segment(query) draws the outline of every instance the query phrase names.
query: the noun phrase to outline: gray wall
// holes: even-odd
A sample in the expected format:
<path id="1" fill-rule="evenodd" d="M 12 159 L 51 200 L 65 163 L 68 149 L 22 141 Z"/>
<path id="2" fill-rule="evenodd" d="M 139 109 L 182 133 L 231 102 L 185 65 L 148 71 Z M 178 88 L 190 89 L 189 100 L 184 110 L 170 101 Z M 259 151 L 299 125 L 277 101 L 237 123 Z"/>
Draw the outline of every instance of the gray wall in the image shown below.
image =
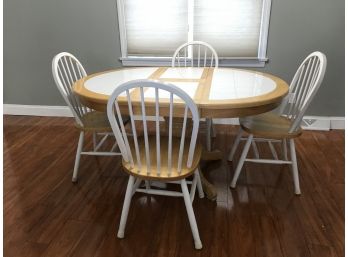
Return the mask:
<path id="1" fill-rule="evenodd" d="M 105 0 L 101 1 L 89 0 L 4 0 L 4 103 L 36 105 L 66 105 L 57 89 L 52 77 L 51 62 L 55 54 L 64 51 L 72 52 L 83 64 L 88 74 L 122 65 L 118 61 L 120 54 L 120 46 L 118 32 L 118 25 L 116 13 L 116 0 Z"/>
<path id="2" fill-rule="evenodd" d="M 344 78 L 345 74 L 344 65 L 344 0 L 336 0 L 332 1 L 324 0 L 272 0 L 272 7 L 267 54 L 270 60 L 263 71 L 272 73 L 290 82 L 298 66 L 304 58 L 310 53 L 317 50 L 321 51 L 327 55 L 327 68 L 323 83 L 307 112 L 306 115 L 331 116 L 344 116 L 344 99 L 345 86 Z"/>
<path id="3" fill-rule="evenodd" d="M 56 88 L 51 75 L 51 61 L 53 56 L 60 51 L 69 51 L 78 57 L 84 65 L 88 73 L 109 69 L 119 66 L 120 48 L 116 10 L 116 0 L 97 1 L 93 0 L 4 0 L 4 103 L 13 104 L 52 105 L 65 105 Z M 344 116 L 344 0 L 329 1 L 325 0 L 273 0 L 268 45 L 268 51 L 269 63 L 261 71 L 269 72 L 279 76 L 289 82 L 302 59 L 312 51 L 319 50 L 327 55 L 328 63 L 327 72 L 321 89 L 307 113 L 311 115 Z"/>

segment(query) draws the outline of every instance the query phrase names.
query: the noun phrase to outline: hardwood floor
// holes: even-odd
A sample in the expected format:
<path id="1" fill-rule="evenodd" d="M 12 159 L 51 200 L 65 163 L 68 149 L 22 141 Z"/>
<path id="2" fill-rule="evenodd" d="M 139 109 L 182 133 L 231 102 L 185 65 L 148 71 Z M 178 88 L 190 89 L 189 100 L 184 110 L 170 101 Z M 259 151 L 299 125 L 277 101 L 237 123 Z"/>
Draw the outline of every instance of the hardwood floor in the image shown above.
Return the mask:
<path id="1" fill-rule="evenodd" d="M 302 196 L 294 196 L 291 173 L 288 166 L 248 163 L 243 169 L 235 190 L 231 190 L 229 186 L 240 150 L 236 156 L 234 162 L 219 161 L 202 164 L 203 173 L 218 188 L 217 202 L 196 198 L 193 205 L 204 249 L 197 251 L 194 247 L 183 199 L 159 196 L 135 195 L 131 205 L 125 239 L 120 240 L 116 237 L 128 176 L 120 169 L 120 157 L 82 157 L 78 184 L 72 184 L 71 180 L 78 135 L 71 118 L 26 117 L 22 116 L 4 116 L 4 256 L 135 256 L 192 256 L 309 257 L 335 257 L 344 256 L 344 131 L 316 132 L 305 131 L 296 142 Z M 213 144 L 227 154 L 237 131 L 237 127 L 217 126 L 218 134 Z M 270 155 L 266 146 L 260 145 L 260 152 Z"/>

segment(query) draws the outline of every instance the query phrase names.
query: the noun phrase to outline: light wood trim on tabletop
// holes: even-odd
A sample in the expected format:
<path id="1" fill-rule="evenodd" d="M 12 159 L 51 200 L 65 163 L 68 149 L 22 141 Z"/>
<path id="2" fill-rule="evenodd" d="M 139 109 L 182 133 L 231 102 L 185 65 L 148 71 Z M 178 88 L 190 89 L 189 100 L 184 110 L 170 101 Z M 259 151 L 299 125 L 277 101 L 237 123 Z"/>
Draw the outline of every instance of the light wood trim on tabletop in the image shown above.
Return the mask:
<path id="1" fill-rule="evenodd" d="M 214 100 L 210 100 L 209 97 L 214 72 L 214 68 L 210 68 L 209 74 L 207 80 L 206 78 L 205 90 L 199 103 L 200 107 L 207 107 L 210 109 L 217 109 L 240 108 L 245 107 L 260 106 L 272 103 L 277 102 L 283 98 L 288 92 L 288 84 L 281 79 L 272 75 L 255 71 L 245 71 L 267 77 L 274 81 L 276 84 L 276 88 L 272 91 L 268 93 L 259 96 L 242 98 L 238 99 Z M 219 70 L 224 69 L 235 70 L 239 69 L 223 68 L 219 68 Z"/>
<path id="2" fill-rule="evenodd" d="M 139 88 L 135 88 L 137 89 L 132 90 L 130 94 L 131 100 L 132 98 L 132 103 L 136 103 L 139 104 L 139 108 L 141 104 L 141 92 Z M 157 70 L 150 75 L 147 79 L 157 80 L 166 70 L 168 68 L 164 67 L 159 67 L 161 68 L 157 68 Z M 127 105 L 128 105 L 126 97 L 119 96 L 118 101 L 120 101 L 119 105 L 122 106 L 122 102 L 123 102 Z M 148 88 L 144 88 L 144 94 L 147 89 Z M 136 111 L 135 114 L 137 113 Z M 128 110 L 128 107 L 127 108 Z"/>
<path id="3" fill-rule="evenodd" d="M 200 82 L 202 79 L 184 79 L 170 78 L 162 79 L 161 76 L 169 67 L 160 67 L 152 74 L 147 78 L 163 82 Z M 132 110 L 135 115 L 141 115 L 142 111 L 140 93 L 140 89 L 138 88 L 133 90 L 131 94 L 132 102 Z M 173 99 L 173 117 L 184 117 L 185 106 L 184 102 L 180 99 Z M 160 99 L 159 106 L 159 116 L 169 116 L 169 109 L 170 99 Z M 156 103 L 154 98 L 146 98 L 146 104 L 145 109 L 146 115 L 156 115 L 155 108 Z M 128 103 L 125 97 L 118 97 L 120 111 L 125 114 L 128 114 L 129 110 L 128 109 Z M 194 102 L 199 102 L 200 98 L 196 94 L 194 98 Z M 201 78 L 205 78 L 203 77 L 207 74 L 203 72 Z M 144 94 L 148 89 L 149 88 L 144 88 Z M 191 113 L 189 112 L 187 117 L 191 117 Z"/>
<path id="4" fill-rule="evenodd" d="M 205 80 L 203 82 L 202 80 L 201 91 L 200 105 L 201 107 L 201 103 L 204 102 L 209 99 L 209 97 L 211 86 L 214 70 L 216 68 L 205 68 L 206 72 L 207 75 Z"/>
<path id="5" fill-rule="evenodd" d="M 267 112 L 272 110 L 276 108 L 280 105 L 281 101 L 277 102 L 276 102 L 264 105 L 248 107 L 234 108 L 213 108 L 201 107 L 200 110 L 200 117 L 204 118 L 227 118 L 242 117 L 259 114 Z"/>
<path id="6" fill-rule="evenodd" d="M 269 78 L 276 83 L 276 88 L 272 91 L 266 94 L 254 97 L 240 98 L 242 99 L 210 100 L 209 97 L 214 71 L 215 68 L 204 68 L 201 78 L 197 79 L 167 78 L 159 78 L 170 67 L 160 67 L 147 78 L 169 83 L 172 82 L 199 82 L 193 101 L 197 104 L 201 118 L 226 118 L 239 117 L 253 115 L 269 111 L 275 108 L 280 104 L 282 99 L 288 92 L 288 84 L 278 77 L 265 73 L 254 71 L 245 71 L 261 75 Z M 119 70 L 123 68 L 97 73 L 90 75 L 76 82 L 74 86 L 74 92 L 79 95 L 82 102 L 89 107 L 99 111 L 106 111 L 106 106 L 109 96 L 93 92 L 84 87 L 84 83 L 89 79 L 102 74 Z M 183 102 L 174 98 L 174 116 L 182 117 L 184 108 Z M 131 96 L 134 101 L 135 106 L 133 110 L 135 114 L 140 113 L 140 108 L 137 107 L 137 102 L 140 102 L 140 91 L 139 89 L 131 91 Z M 169 104 L 169 99 L 161 99 L 160 104 L 160 114 L 168 117 L 169 109 L 165 107 Z M 146 110 L 147 115 L 154 115 L 154 99 L 147 99 L 148 106 Z M 127 112 L 127 108 L 121 105 L 125 97 L 120 97 L 120 107 L 121 111 Z M 138 67 L 126 68 L 129 69 L 135 69 Z M 217 68 L 220 69 L 227 69 L 232 70 L 229 68 Z"/>
<path id="7" fill-rule="evenodd" d="M 85 77 L 75 82 L 73 89 L 75 93 L 79 96 L 82 103 L 87 106 L 95 110 L 105 112 L 107 103 L 109 96 L 107 95 L 98 93 L 91 91 L 84 87 L 84 83 L 88 80 L 94 77 L 104 74 L 124 69 L 125 68 L 121 67 L 115 69 L 96 73 Z M 166 71 L 167 67 L 160 67 L 147 78 L 150 79 L 157 79 Z M 140 99 L 140 92 L 135 90 L 131 91 L 131 97 L 136 99 Z M 130 67 L 129 69 L 136 69 L 140 67 Z M 121 97 L 122 101 L 126 99 L 125 97 Z"/>
<path id="8" fill-rule="evenodd" d="M 109 96 L 104 94 L 101 94 L 91 91 L 84 87 L 84 83 L 88 80 L 94 77 L 104 74 L 120 70 L 123 68 L 121 67 L 115 69 L 96 73 L 94 74 L 89 75 L 75 82 L 75 83 L 73 87 L 74 92 L 79 96 L 83 103 L 85 103 L 87 106 L 96 110 L 103 111 L 99 109 L 96 109 L 90 105 L 95 106 L 100 109 L 101 104 L 107 105 L 106 104 L 108 100 Z M 133 67 L 129 69 L 134 69 L 137 67 Z M 105 108 L 103 109 L 106 109 L 106 105 Z"/>
<path id="9" fill-rule="evenodd" d="M 195 103 L 199 103 L 198 104 L 199 107 L 202 97 L 203 93 L 206 87 L 208 75 L 209 75 L 209 68 L 204 68 L 201 78 L 200 78 L 198 87 L 196 91 L 194 99 Z"/>
<path id="10" fill-rule="evenodd" d="M 151 79 L 158 80 L 161 76 L 167 69 L 169 67 L 159 67 L 155 72 L 148 77 L 148 79 Z"/>

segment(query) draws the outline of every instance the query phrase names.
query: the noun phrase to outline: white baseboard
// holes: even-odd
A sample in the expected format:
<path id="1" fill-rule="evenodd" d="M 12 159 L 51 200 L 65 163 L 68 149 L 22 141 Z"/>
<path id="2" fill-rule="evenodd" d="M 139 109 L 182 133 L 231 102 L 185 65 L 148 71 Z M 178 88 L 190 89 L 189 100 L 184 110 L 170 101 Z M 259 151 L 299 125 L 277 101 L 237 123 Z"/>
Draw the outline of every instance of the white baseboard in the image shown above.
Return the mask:
<path id="1" fill-rule="evenodd" d="M 237 118 L 221 118 L 217 119 L 213 119 L 213 123 L 216 124 L 231 125 L 239 125 L 239 119 Z"/>
<path id="2" fill-rule="evenodd" d="M 54 106 L 32 105 L 27 105 L 7 104 L 3 104 L 3 114 L 12 115 L 19 115 L 40 116 L 47 116 L 68 117 L 73 117 L 73 115 L 68 106 Z"/>
<path id="3" fill-rule="evenodd" d="M 345 129 L 345 117 L 330 117 L 331 125 L 331 129 Z"/>
<path id="4" fill-rule="evenodd" d="M 7 104 L 3 104 L 3 113 L 9 115 L 19 115 L 42 116 L 72 117 L 73 116 L 70 110 L 67 106 L 53 106 L 31 105 L 23 105 Z M 305 116 L 303 119 L 302 127 L 307 130 L 320 130 L 341 129 L 345 129 L 345 117 L 316 116 Z M 214 119 L 214 124 L 239 125 L 238 118 L 230 118 L 228 119 Z"/>
<path id="5" fill-rule="evenodd" d="M 343 117 L 339 117 L 319 116 L 303 116 L 303 121 L 301 125 L 303 129 L 308 130 L 322 130 L 327 131 L 331 129 L 345 129 L 345 118 Z M 239 124 L 239 122 L 238 118 L 234 118 L 230 119 L 214 119 L 214 124 L 240 125 Z"/>

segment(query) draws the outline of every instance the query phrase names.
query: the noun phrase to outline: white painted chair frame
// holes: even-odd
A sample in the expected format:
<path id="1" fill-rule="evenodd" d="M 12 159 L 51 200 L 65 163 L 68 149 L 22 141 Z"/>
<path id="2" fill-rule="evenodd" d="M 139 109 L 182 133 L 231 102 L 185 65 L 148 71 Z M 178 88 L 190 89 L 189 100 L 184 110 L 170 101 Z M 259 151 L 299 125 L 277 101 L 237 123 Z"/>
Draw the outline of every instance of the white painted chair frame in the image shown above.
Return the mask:
<path id="1" fill-rule="evenodd" d="M 74 93 L 72 89 L 73 84 L 78 80 L 88 75 L 87 74 L 84 68 L 77 58 L 71 54 L 66 52 L 61 52 L 54 57 L 52 61 L 52 71 L 53 77 L 58 89 L 72 112 L 76 122 L 81 127 L 85 127 L 82 121 L 82 117 L 93 110 L 90 109 L 82 104 L 79 99 Z M 120 155 L 122 154 L 118 152 L 114 152 L 117 146 L 116 142 L 109 151 L 98 151 L 112 133 L 101 133 L 93 132 L 93 151 L 83 151 L 83 148 L 85 132 L 81 130 L 80 132 L 76 155 L 72 179 L 72 183 L 77 181 L 80 159 L 81 155 L 111 156 Z M 98 141 L 98 136 L 102 136 L 102 138 Z"/>
<path id="2" fill-rule="evenodd" d="M 319 88 L 321 84 L 325 74 L 327 62 L 324 54 L 320 52 L 312 52 L 301 64 L 296 72 L 289 89 L 289 94 L 285 97 L 277 111 L 278 115 L 286 117 L 292 121 L 291 126 L 288 133 L 296 132 L 300 127 L 304 114 Z M 267 163 L 276 164 L 288 164 L 292 166 L 292 170 L 294 183 L 294 190 L 297 195 L 301 194 L 296 154 L 295 143 L 293 138 L 288 139 L 284 138 L 280 140 L 274 139 L 254 138 L 253 134 L 249 134 L 237 166 L 230 186 L 234 189 L 242 168 L 245 162 Z M 257 151 L 256 159 L 246 158 L 251 144 L 256 142 L 267 142 L 270 148 L 273 158 L 274 159 L 260 159 Z M 242 139 L 243 130 L 244 129 L 240 128 L 228 158 L 231 162 L 239 144 Z M 280 160 L 272 143 L 276 143 L 281 143 L 282 155 L 282 160 Z M 288 143 L 290 147 L 290 154 L 291 160 L 288 160 Z"/>
<path id="3" fill-rule="evenodd" d="M 174 95 L 178 96 L 186 105 L 183 126 L 181 135 L 177 171 L 180 173 L 182 169 L 183 155 L 188 111 L 190 111 L 192 116 L 193 125 L 190 143 L 188 150 L 188 159 L 186 165 L 188 168 L 192 166 L 193 157 L 195 150 L 199 124 L 199 116 L 197 107 L 189 95 L 179 88 L 174 85 L 161 83 L 149 80 L 134 80 L 123 84 L 117 87 L 109 99 L 107 107 L 107 112 L 110 123 L 124 160 L 128 163 L 130 163 L 132 168 L 137 168 L 137 172 L 140 172 L 141 166 L 138 137 L 135 125 L 131 98 L 129 93 L 131 89 L 140 88 L 141 106 L 142 114 L 141 116 L 145 149 L 146 170 L 148 175 L 150 174 L 150 160 L 149 137 L 147 127 L 147 120 L 144 95 L 144 88 L 155 88 L 155 110 L 156 114 L 155 118 L 156 124 L 156 162 L 157 176 L 160 176 L 161 159 L 160 126 L 159 122 L 160 118 L 159 111 L 159 89 L 170 93 L 169 105 L 170 115 L 169 113 L 168 146 L 168 167 L 167 174 L 170 178 L 173 167 L 172 158 L 172 132 L 173 110 Z M 198 187 L 199 197 L 204 197 L 202 186 L 198 169 L 194 171 L 194 177 L 189 194 L 186 178 L 176 181 L 164 182 L 171 183 L 180 184 L 182 192 L 162 190 L 151 188 L 151 183 L 143 177 L 140 178 L 130 175 L 128 183 L 120 221 L 119 229 L 117 235 L 120 238 L 124 238 L 124 232 L 131 200 L 132 197 L 135 192 L 141 192 L 149 194 L 183 197 L 185 204 L 193 236 L 196 249 L 202 249 L 202 244 L 200 238 L 192 205 L 196 189 Z M 133 156 L 130 147 L 125 128 L 123 125 L 122 118 L 117 100 L 118 96 L 124 92 L 126 93 L 131 127 L 136 156 Z M 147 188 L 141 190 L 139 187 L 143 179 Z M 152 176 L 151 181 L 157 181 Z"/>
<path id="4" fill-rule="evenodd" d="M 213 47 L 209 44 L 205 42 L 201 41 L 192 41 L 183 44 L 178 47 L 174 53 L 172 57 L 172 67 L 179 67 L 185 67 L 189 66 L 194 67 L 196 61 L 197 67 L 207 67 L 210 60 L 210 67 L 218 68 L 219 59 L 217 53 Z M 197 47 L 197 53 L 196 51 L 197 58 L 195 58 L 195 47 Z M 202 50 L 204 50 L 204 54 L 203 56 Z M 183 55 L 179 55 L 183 51 Z"/>
<path id="5" fill-rule="evenodd" d="M 179 46 L 173 55 L 172 60 L 172 67 L 184 67 L 191 66 L 191 67 L 195 66 L 195 62 L 197 67 L 207 67 L 210 62 L 210 67 L 218 68 L 219 62 L 217 53 L 213 47 L 209 44 L 205 42 L 201 41 L 192 41 L 183 44 Z M 215 132 L 212 120 L 211 118 L 207 118 L 206 121 L 207 133 L 206 131 L 207 150 L 211 152 L 211 137 L 215 137 Z M 179 53 L 184 52 L 183 55 Z M 196 58 L 194 57 L 196 52 Z M 194 50 L 197 49 L 197 52 Z"/>

